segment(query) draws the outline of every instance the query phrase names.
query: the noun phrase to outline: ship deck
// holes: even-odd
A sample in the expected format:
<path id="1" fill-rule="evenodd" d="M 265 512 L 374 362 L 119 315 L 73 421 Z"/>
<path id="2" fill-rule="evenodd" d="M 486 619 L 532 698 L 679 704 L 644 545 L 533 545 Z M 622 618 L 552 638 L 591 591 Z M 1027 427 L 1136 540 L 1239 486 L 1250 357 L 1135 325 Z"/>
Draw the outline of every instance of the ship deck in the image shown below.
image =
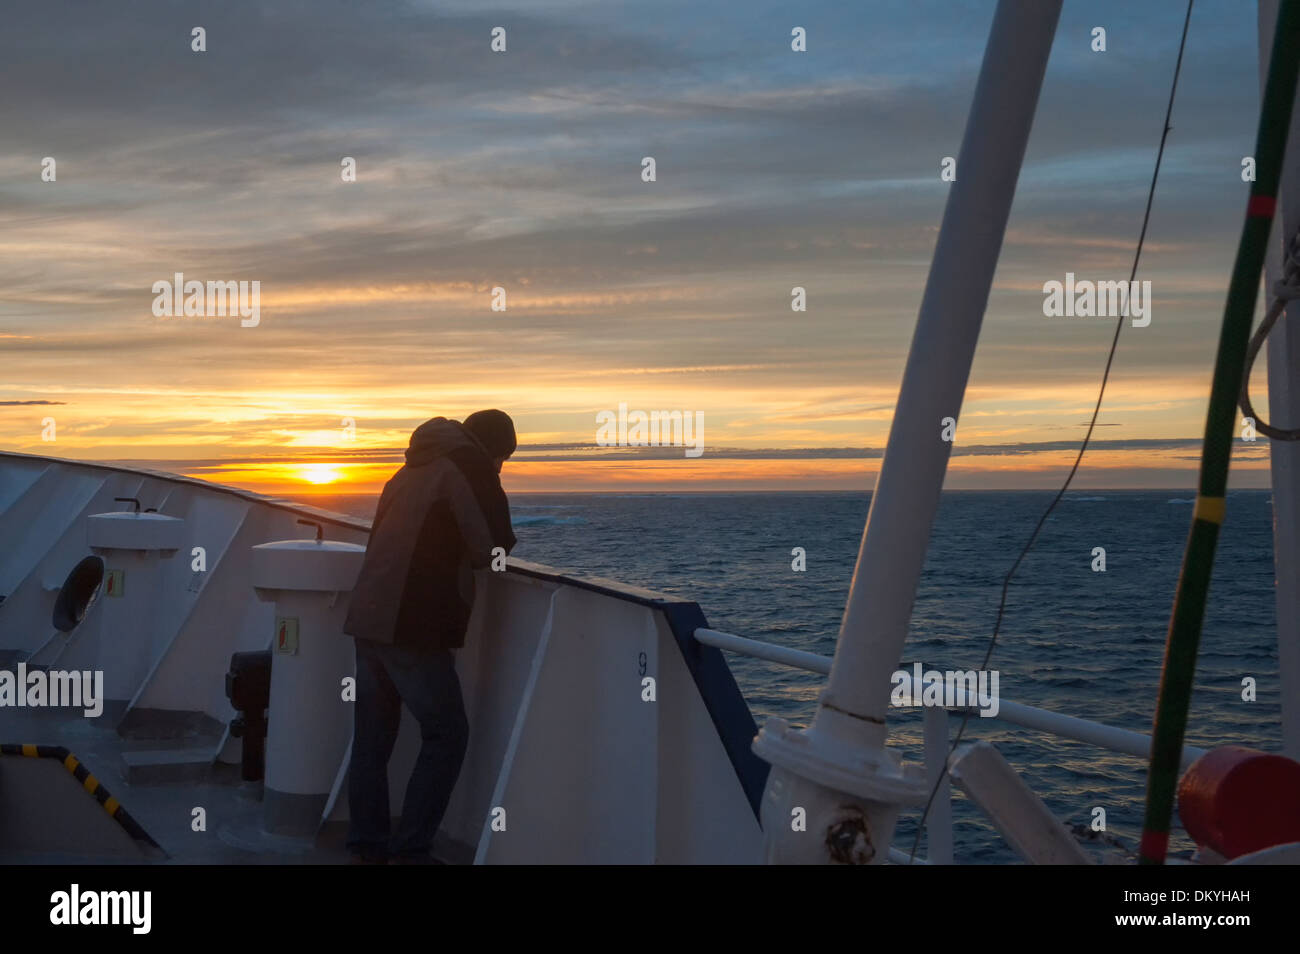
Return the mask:
<path id="1" fill-rule="evenodd" d="M 5 714 L 5 738 L 26 744 L 62 746 L 71 752 L 161 847 L 162 852 L 143 857 L 90 856 L 80 853 L 11 850 L 0 844 L 0 864 L 117 864 L 126 863 L 243 865 L 256 864 L 346 864 L 352 859 L 344 844 L 346 825 L 334 821 L 324 825 L 315 839 L 275 838 L 259 830 L 262 783 L 241 781 L 239 766 L 212 760 L 221 736 L 195 731 L 169 739 L 123 737 L 112 725 L 56 709 L 9 709 Z M 444 863 L 464 863 L 469 860 L 453 846 L 441 844 L 435 854 Z M 194 808 L 204 809 L 204 831 L 194 831 Z"/>

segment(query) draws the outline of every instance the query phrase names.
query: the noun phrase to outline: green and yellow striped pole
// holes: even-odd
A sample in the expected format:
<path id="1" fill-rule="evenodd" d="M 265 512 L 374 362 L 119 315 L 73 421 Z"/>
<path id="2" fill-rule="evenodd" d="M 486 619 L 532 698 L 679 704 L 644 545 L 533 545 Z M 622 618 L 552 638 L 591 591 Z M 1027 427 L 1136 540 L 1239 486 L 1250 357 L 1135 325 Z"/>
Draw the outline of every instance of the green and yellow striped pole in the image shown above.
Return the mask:
<path id="1" fill-rule="evenodd" d="M 1180 766 L 1199 641 L 1219 531 L 1224 516 L 1225 492 L 1245 355 L 1256 305 L 1260 277 L 1269 240 L 1300 63 L 1300 0 L 1281 0 L 1263 99 L 1255 153 L 1256 171 L 1229 289 L 1216 359 L 1201 459 L 1198 494 L 1170 621 L 1154 726 L 1140 859 L 1140 864 L 1163 864 L 1167 851 L 1175 789 Z"/>

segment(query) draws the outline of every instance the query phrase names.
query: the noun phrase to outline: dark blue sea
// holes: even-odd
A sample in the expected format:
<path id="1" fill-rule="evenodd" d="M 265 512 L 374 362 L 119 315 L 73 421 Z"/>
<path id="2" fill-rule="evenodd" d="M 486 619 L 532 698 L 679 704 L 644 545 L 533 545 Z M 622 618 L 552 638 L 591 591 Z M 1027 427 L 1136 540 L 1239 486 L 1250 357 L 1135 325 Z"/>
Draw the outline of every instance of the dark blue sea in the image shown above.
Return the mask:
<path id="1" fill-rule="evenodd" d="M 695 600 L 716 629 L 831 656 L 871 496 L 859 493 L 514 495 L 511 499 L 518 544 L 513 556 L 580 574 L 606 577 Z M 1193 503 L 1189 491 L 1116 491 L 1069 494 L 1058 506 L 1011 585 L 1007 611 L 990 668 L 999 670 L 1001 698 L 1147 733 L 1151 729 L 1166 631 Z M 1230 493 L 1203 633 L 1187 742 L 1204 747 L 1239 743 L 1277 751 L 1281 739 L 1269 491 Z M 995 621 L 1001 581 L 1055 492 L 947 492 L 941 501 L 902 663 L 940 670 L 979 669 Z M 993 719 L 971 718 L 963 738 L 992 741 L 1055 813 L 1071 825 L 1090 826 L 1094 807 L 1105 808 L 1107 831 L 1094 846 L 1109 859 L 1126 860 L 1140 837 L 1146 772 L 1144 761 L 1079 743 L 1061 741 Z M 806 726 L 824 677 L 728 654 L 728 661 L 759 725 L 772 714 Z M 954 805 L 958 862 L 981 863 L 1017 860 L 990 824 L 959 794 Z M 920 710 L 891 709 L 891 740 L 908 759 L 921 763 Z M 376 497 L 311 497 L 315 505 L 370 518 Z M 897 838 L 910 847 L 917 815 L 900 819 Z M 1242 680 L 1249 676 L 1258 682 L 1257 701 L 1242 701 Z M 1192 843 L 1179 830 L 1170 854 L 1188 856 Z M 791 571 L 793 547 L 806 550 L 807 571 Z M 1106 572 L 1093 572 L 1093 547 L 1105 547 Z"/>

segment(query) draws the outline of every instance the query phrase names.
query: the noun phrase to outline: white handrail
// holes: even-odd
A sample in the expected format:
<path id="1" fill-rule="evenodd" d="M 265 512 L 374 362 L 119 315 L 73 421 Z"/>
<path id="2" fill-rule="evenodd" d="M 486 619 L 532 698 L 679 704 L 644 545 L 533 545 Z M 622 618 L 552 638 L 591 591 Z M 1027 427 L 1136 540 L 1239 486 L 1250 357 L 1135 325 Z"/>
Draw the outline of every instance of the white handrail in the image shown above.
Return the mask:
<path id="1" fill-rule="evenodd" d="M 711 629 L 697 628 L 694 633 L 696 641 L 744 655 L 779 663 L 823 675 L 829 675 L 833 658 L 815 653 L 780 646 Z"/>
<path id="2" fill-rule="evenodd" d="M 993 718 L 1140 758 L 1149 757 L 1151 739 L 1149 735 L 1026 705 L 1003 700 L 999 705 L 999 712 Z M 701 627 L 695 631 L 695 637 L 699 642 L 737 653 L 824 675 L 829 672 L 832 658 L 814 653 L 782 647 L 749 638 Z M 1183 767 L 1187 766 L 1206 753 L 1205 749 L 1185 745 L 1183 752 Z M 904 671 L 910 691 L 919 696 L 923 687 L 916 685 L 910 673 Z M 973 707 L 957 704 L 944 707 L 954 712 Z"/>

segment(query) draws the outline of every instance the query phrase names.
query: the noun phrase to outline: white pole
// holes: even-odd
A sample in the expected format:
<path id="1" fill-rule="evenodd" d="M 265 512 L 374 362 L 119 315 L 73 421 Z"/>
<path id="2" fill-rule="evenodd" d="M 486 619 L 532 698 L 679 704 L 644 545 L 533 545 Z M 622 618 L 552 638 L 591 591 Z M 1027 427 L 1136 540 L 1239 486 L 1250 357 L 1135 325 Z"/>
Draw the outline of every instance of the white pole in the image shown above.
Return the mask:
<path id="1" fill-rule="evenodd" d="M 1275 583 L 1282 716 L 1283 752 L 1291 758 L 1300 759 L 1300 442 L 1275 441 L 1261 436 L 1270 446 L 1274 531 Z M 1282 428 L 1300 427 L 1300 302 L 1292 302 L 1269 336 L 1267 346 L 1269 423 Z M 1279 199 L 1281 232 L 1275 227 L 1266 264 L 1266 300 L 1271 301 L 1271 289 L 1282 273 L 1283 249 L 1300 224 L 1300 109 L 1292 113 Z M 1259 4 L 1260 84 L 1263 90 L 1278 12 L 1277 0 L 1262 0 Z"/>
<path id="2" fill-rule="evenodd" d="M 958 418 L 1058 18 L 1061 0 L 1000 0 L 969 117 L 890 432 L 860 548 L 826 694 L 816 718 L 819 725 L 827 713 L 840 714 L 832 723 L 871 727 L 865 736 L 875 746 L 883 745 L 891 674 L 901 656 L 951 447 L 943 438 L 944 418 Z"/>
<path id="3" fill-rule="evenodd" d="M 926 859 L 932 864 L 949 865 L 953 863 L 953 837 L 951 799 L 951 787 L 946 771 L 950 742 L 948 710 L 937 706 L 925 707 L 923 715 L 923 744 L 927 784 L 936 793 L 926 823 L 928 846 Z"/>
<path id="4" fill-rule="evenodd" d="M 855 569 L 832 670 L 811 727 L 798 732 L 782 720 L 771 719 L 754 742 L 754 752 L 772 764 L 761 812 L 769 862 L 881 863 L 886 859 L 900 805 L 924 802 L 925 778 L 909 771 L 885 745 L 891 675 L 899 663 L 951 446 L 943 437 L 944 419 L 958 417 L 1061 7 L 1061 0 L 999 0 L 967 123 L 882 465 Z M 791 833 L 791 813 L 806 820 L 808 834 Z"/>

